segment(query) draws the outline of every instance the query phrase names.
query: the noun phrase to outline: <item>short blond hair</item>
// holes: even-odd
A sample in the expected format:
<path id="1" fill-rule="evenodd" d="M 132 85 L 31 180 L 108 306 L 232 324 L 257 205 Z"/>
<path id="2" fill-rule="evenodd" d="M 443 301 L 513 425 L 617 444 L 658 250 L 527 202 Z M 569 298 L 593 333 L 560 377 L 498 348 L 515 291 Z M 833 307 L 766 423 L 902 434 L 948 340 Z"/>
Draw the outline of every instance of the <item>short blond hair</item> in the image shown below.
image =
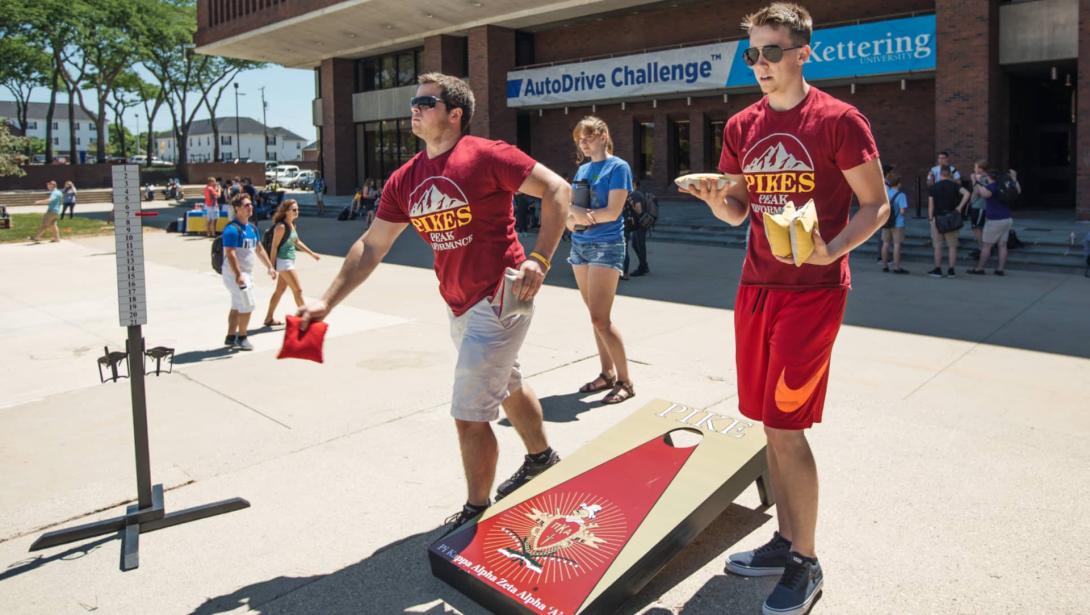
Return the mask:
<path id="1" fill-rule="evenodd" d="M 612 155 L 614 151 L 613 143 L 608 126 L 605 121 L 595 116 L 585 116 L 573 127 L 572 136 L 574 142 L 578 145 L 579 138 L 589 134 L 595 136 L 603 136 L 606 144 L 606 150 L 608 154 Z M 577 149 L 577 156 L 581 162 L 583 158 L 582 151 Z"/>
<path id="2" fill-rule="evenodd" d="M 810 14 L 805 8 L 798 4 L 785 2 L 775 2 L 745 17 L 741 24 L 742 29 L 748 33 L 754 28 L 765 26 L 776 28 L 785 28 L 789 31 L 793 44 L 800 46 L 810 44 L 813 27 L 813 22 Z"/>

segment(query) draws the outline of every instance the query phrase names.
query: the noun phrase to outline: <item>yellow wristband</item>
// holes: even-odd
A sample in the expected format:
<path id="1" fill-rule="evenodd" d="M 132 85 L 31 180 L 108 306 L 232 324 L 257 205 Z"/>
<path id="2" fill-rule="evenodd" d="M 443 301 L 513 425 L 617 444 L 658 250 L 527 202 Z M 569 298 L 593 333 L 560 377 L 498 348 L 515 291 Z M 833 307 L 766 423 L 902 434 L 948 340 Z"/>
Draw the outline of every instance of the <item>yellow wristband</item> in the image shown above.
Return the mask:
<path id="1" fill-rule="evenodd" d="M 536 260 L 541 264 L 545 266 L 547 270 L 551 268 L 551 261 L 539 253 L 535 251 L 530 253 L 529 258 Z"/>

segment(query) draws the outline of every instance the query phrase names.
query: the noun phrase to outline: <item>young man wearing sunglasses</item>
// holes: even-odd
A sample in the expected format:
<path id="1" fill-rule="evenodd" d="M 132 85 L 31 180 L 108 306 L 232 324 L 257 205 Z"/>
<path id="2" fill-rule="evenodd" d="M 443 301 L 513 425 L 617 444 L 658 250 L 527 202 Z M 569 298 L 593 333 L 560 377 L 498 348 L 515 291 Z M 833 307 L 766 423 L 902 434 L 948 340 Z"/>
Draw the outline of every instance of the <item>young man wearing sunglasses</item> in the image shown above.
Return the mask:
<path id="1" fill-rule="evenodd" d="M 496 489 L 499 500 L 560 460 L 545 438 L 541 404 L 532 389 L 522 380 L 517 357 L 531 320 L 530 313 L 511 313 L 499 300 L 506 267 L 519 271 L 512 288 L 519 301 L 529 302 L 540 289 L 564 229 L 571 198 L 570 186 L 561 177 L 509 144 L 465 135 L 476 104 L 470 87 L 458 78 L 437 73 L 421 74 L 416 95 L 410 100 L 412 131 L 427 147 L 391 175 L 382 191 L 377 215 L 372 225 L 348 252 L 343 267 L 322 298 L 300 310 L 304 328 L 308 322 L 322 319 L 370 275 L 405 228 L 411 224 L 434 251 L 434 268 L 440 283 L 440 293 L 449 306 L 451 336 L 458 351 L 451 411 L 455 422 L 468 489 L 468 498 L 461 511 L 446 520 L 454 528 L 472 519 L 489 506 L 499 449 L 490 422 L 498 418 L 500 405 L 525 445 L 528 453 L 518 471 Z M 512 199 L 516 191 L 542 199 L 541 227 L 534 250 L 527 257 L 515 233 Z"/>
<path id="2" fill-rule="evenodd" d="M 815 548 L 818 495 L 818 471 L 804 431 L 822 418 L 832 348 L 840 326 L 851 281 L 847 254 L 880 228 L 890 211 L 878 153 L 867 119 L 853 107 L 806 83 L 802 70 L 811 53 L 812 19 L 806 10 L 797 4 L 775 3 L 747 17 L 742 23 L 750 38 L 743 58 L 752 70 L 765 97 L 735 115 L 725 124 L 720 171 L 734 180 L 721 190 L 711 180 L 688 191 L 705 201 L 716 216 L 735 227 L 750 218 L 750 235 L 734 312 L 740 413 L 764 424 L 779 530 L 770 542 L 754 550 L 729 556 L 728 571 L 747 576 L 781 575 L 781 579 L 763 606 L 764 614 L 805 614 L 821 591 L 823 579 Z M 812 198 L 815 204 L 820 228 L 814 231 L 815 251 L 802 266 L 772 255 L 764 230 L 763 213 L 779 213 L 788 201 L 800 206 Z M 853 192 L 860 204 L 859 212 L 849 218 Z"/>

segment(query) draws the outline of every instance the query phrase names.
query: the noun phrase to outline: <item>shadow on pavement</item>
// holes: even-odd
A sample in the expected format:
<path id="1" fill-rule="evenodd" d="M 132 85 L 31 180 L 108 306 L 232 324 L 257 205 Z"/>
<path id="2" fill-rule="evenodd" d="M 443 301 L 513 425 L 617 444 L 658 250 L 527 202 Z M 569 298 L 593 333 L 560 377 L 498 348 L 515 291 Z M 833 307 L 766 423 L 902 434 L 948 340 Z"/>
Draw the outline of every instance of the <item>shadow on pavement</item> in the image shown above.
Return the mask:
<path id="1" fill-rule="evenodd" d="M 552 423 L 562 423 L 578 421 L 581 414 L 601 406 L 596 399 L 592 402 L 582 401 L 586 397 L 592 395 L 604 396 L 608 391 L 597 393 L 571 393 L 563 395 L 555 395 L 540 398 L 545 422 Z M 505 418 L 499 421 L 500 425 L 511 426 L 509 420 Z"/>
<path id="2" fill-rule="evenodd" d="M 47 564 L 57 561 L 69 561 L 79 559 L 96 550 L 107 543 L 120 540 L 120 534 L 112 534 L 107 536 L 72 548 L 47 557 L 40 555 L 9 565 L 7 569 L 0 573 L 0 582 L 36 569 Z"/>
<path id="3" fill-rule="evenodd" d="M 207 361 L 221 360 L 238 353 L 231 348 L 225 347 L 210 350 L 188 351 L 176 354 L 173 359 L 174 364 L 184 364 L 197 363 Z"/>
<path id="4" fill-rule="evenodd" d="M 243 606 L 264 615 L 321 613 L 325 615 L 355 615 L 359 613 L 450 613 L 448 605 L 463 613 L 482 613 L 487 612 L 454 589 L 432 576 L 427 555 L 427 547 L 441 536 L 440 529 L 410 536 L 379 549 L 370 557 L 331 574 L 300 577 L 278 577 L 243 587 L 229 594 L 210 598 L 189 615 L 211 615 L 233 611 Z M 666 566 L 644 589 L 621 609 L 619 613 L 635 613 L 712 561 L 721 558 L 730 546 L 765 523 L 771 517 L 762 509 L 753 510 L 737 505 L 732 505 L 677 557 Z M 776 581 L 766 579 L 767 583 L 751 583 L 750 587 L 706 586 L 701 591 L 710 605 L 718 605 L 716 609 L 694 609 L 692 613 L 754 612 Z M 742 607 L 736 611 L 726 607 L 730 605 Z M 668 612 L 660 608 L 649 612 Z"/>

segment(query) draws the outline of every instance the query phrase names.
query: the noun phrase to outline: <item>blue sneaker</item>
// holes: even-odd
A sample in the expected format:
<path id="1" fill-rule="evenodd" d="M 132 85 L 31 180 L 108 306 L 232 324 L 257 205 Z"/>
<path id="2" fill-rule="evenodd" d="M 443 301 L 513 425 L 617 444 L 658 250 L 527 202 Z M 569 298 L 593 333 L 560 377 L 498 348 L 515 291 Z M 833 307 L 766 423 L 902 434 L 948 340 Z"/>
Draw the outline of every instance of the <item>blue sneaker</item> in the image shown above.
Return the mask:
<path id="1" fill-rule="evenodd" d="M 779 582 L 763 605 L 763 615 L 803 615 L 808 612 L 820 594 L 823 583 L 823 575 L 819 562 L 815 559 L 802 556 L 792 550 L 788 557 L 784 573 Z"/>
<path id="2" fill-rule="evenodd" d="M 773 538 L 767 543 L 753 550 L 730 554 L 726 568 L 730 572 L 746 577 L 783 575 L 792 543 L 783 537 L 779 532 L 775 532 Z"/>

